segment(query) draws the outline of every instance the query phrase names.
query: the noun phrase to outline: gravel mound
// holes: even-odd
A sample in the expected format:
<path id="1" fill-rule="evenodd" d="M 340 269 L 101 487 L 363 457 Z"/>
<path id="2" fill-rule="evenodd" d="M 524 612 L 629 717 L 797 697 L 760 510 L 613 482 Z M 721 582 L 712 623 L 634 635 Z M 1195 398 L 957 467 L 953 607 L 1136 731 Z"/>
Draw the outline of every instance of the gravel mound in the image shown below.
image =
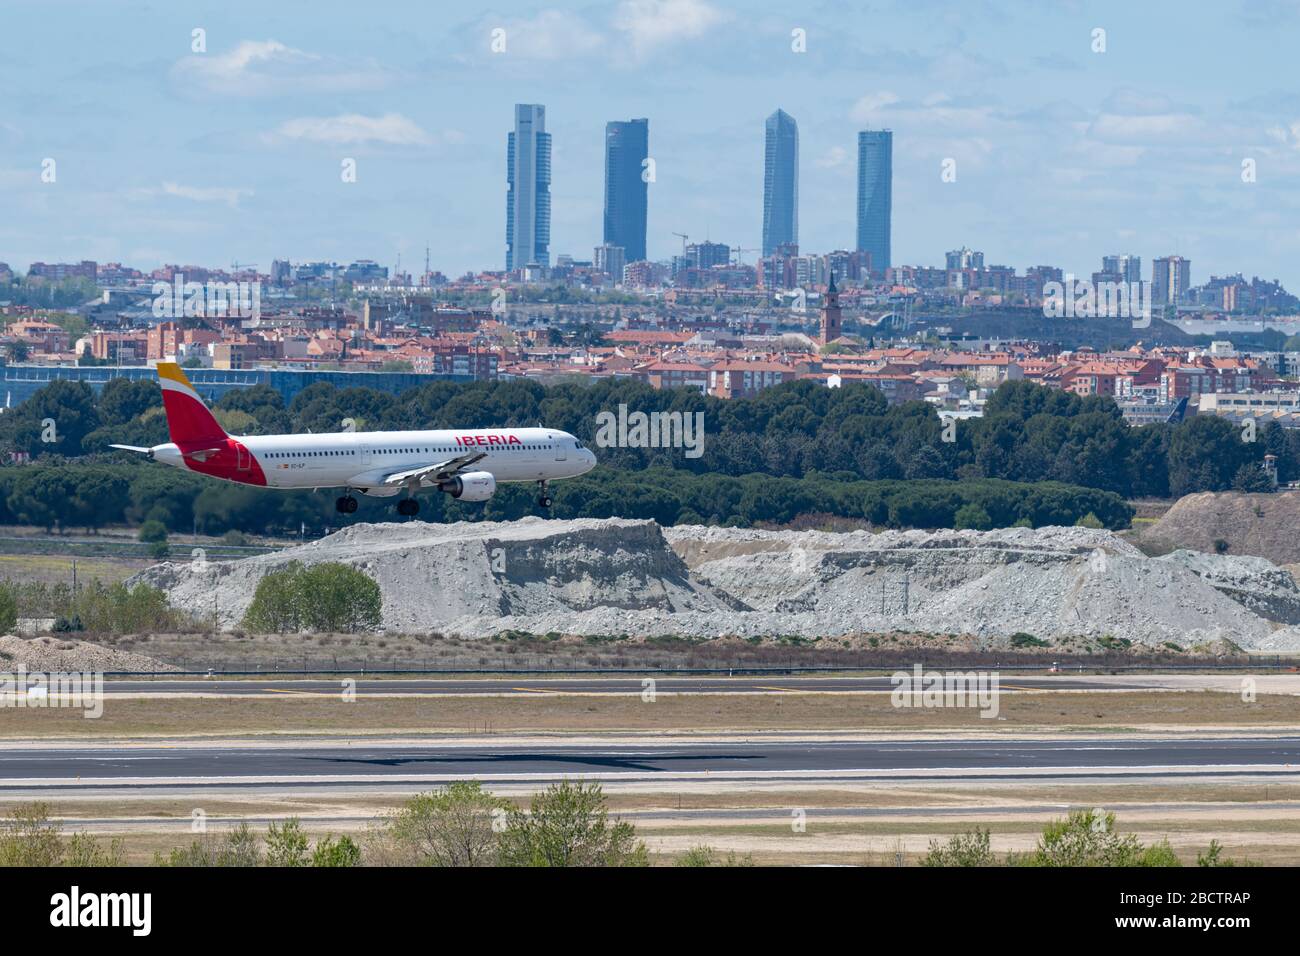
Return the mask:
<path id="1" fill-rule="evenodd" d="M 129 671 L 142 672 L 179 670 L 176 666 L 160 662 L 150 657 L 84 641 L 49 637 L 24 638 L 10 635 L 0 637 L 0 674 L 23 666 L 27 671 L 96 672 L 112 672 Z"/>
<path id="2" fill-rule="evenodd" d="M 298 548 L 236 561 L 158 565 L 135 577 L 166 590 L 173 605 L 232 628 L 241 620 L 262 575 L 289 561 L 340 561 L 360 568 L 377 580 L 383 594 L 386 629 L 485 637 L 510 629 L 540 634 L 720 637 L 791 635 L 814 637 L 896 632 L 972 635 L 990 647 L 1006 645 L 1017 632 L 1048 640 L 1117 638 L 1151 646 L 1173 643 L 1185 648 L 1227 641 L 1247 649 L 1300 649 L 1300 633 L 1284 625 L 1300 622 L 1300 590 L 1287 572 L 1259 559 L 1180 552 L 1154 559 L 1111 532 L 1080 528 L 1002 529 L 993 531 L 783 532 L 690 526 L 661 528 L 652 521 L 609 519 L 558 521 L 530 518 L 515 522 L 362 524 Z"/>

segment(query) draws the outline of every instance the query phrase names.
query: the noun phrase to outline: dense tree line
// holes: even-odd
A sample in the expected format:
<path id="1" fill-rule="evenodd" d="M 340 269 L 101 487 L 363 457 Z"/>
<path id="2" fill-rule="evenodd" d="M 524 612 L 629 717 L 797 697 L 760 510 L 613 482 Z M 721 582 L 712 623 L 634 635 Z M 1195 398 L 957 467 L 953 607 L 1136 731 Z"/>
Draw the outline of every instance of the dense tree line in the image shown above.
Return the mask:
<path id="1" fill-rule="evenodd" d="M 313 384 L 288 403 L 271 387 L 229 391 L 213 410 L 232 434 L 384 429 L 550 425 L 570 431 L 596 450 L 601 466 L 586 477 L 557 485 L 557 517 L 622 515 L 666 521 L 779 522 L 809 511 L 858 517 L 883 525 L 936 527 L 963 524 L 1059 523 L 1091 513 L 1110 527 L 1128 522 L 1121 498 L 1177 496 L 1199 490 L 1264 490 L 1260 461 L 1267 452 L 1277 456 L 1282 481 L 1300 479 L 1300 434 L 1270 422 L 1251 437 L 1229 422 L 1205 415 L 1177 425 L 1128 426 L 1107 397 L 1082 397 L 1024 382 L 1005 383 L 990 399 L 984 417 L 947 424 L 923 401 L 889 406 L 878 389 L 854 384 L 831 390 L 805 380 L 765 390 L 753 398 L 722 401 L 688 389 L 658 390 L 628 379 L 546 387 L 530 382 L 429 383 L 396 396 L 370 389 Z M 157 519 L 172 530 L 283 529 L 334 523 L 333 493 L 285 493 L 227 484 L 132 460 L 107 450 L 110 442 L 146 446 L 168 440 L 157 383 L 119 379 L 107 384 L 97 398 L 84 383 L 54 382 L 0 418 L 0 448 L 29 454 L 37 464 L 0 470 L 0 521 L 60 528 Z M 689 448 L 601 447 L 598 414 L 628 412 L 703 414 L 702 455 Z M 518 517 L 533 512 L 533 488 L 506 484 L 486 505 L 465 505 L 437 495 L 426 496 L 422 516 L 432 520 Z M 365 499 L 353 520 L 379 520 L 391 512 L 391 502 Z"/>

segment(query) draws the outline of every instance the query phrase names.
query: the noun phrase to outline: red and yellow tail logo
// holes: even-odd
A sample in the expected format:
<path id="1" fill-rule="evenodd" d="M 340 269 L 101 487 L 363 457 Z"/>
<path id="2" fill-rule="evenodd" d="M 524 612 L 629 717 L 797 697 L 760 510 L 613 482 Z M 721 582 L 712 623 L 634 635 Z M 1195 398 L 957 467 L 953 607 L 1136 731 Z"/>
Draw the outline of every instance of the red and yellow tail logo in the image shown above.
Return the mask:
<path id="1" fill-rule="evenodd" d="M 200 442 L 215 442 L 224 443 L 228 436 L 193 388 L 178 364 L 169 362 L 160 362 L 157 367 L 171 442 L 183 447 Z"/>

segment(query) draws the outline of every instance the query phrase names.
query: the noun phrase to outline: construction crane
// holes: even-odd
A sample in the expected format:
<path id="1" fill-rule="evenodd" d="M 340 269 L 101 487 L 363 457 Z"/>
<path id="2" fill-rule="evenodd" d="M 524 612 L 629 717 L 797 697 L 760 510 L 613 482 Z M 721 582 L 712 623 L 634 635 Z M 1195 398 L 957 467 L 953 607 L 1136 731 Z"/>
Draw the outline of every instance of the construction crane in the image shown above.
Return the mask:
<path id="1" fill-rule="evenodd" d="M 689 238 L 688 234 L 685 234 L 677 232 L 673 232 L 672 234 L 681 238 L 682 242 L 682 256 L 685 257 L 686 253 L 687 241 Z"/>
<path id="2" fill-rule="evenodd" d="M 231 265 L 232 273 L 237 273 L 245 269 L 255 269 L 258 265 L 254 263 L 241 263 L 234 261 Z"/>
<path id="3" fill-rule="evenodd" d="M 732 246 L 731 251 L 736 254 L 736 264 L 744 266 L 743 257 L 745 253 L 754 252 L 758 252 L 761 250 L 754 248 L 748 248 L 737 246 Z"/>

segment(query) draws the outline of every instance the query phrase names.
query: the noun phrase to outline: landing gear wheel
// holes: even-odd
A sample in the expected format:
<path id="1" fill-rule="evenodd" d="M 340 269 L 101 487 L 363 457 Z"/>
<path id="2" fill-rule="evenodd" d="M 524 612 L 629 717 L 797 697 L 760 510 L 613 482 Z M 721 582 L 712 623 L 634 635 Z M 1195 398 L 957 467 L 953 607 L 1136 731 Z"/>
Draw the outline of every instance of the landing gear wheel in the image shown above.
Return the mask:
<path id="1" fill-rule="evenodd" d="M 407 498 L 400 500 L 397 504 L 397 510 L 400 516 L 415 516 L 419 510 L 419 504 L 417 500 L 413 498 Z"/>
<path id="2" fill-rule="evenodd" d="M 542 508 L 550 508 L 554 502 L 548 493 L 548 482 L 545 480 L 538 481 L 539 491 L 539 496 L 537 500 L 538 505 Z"/>
<path id="3" fill-rule="evenodd" d="M 336 501 L 336 508 L 338 512 L 345 514 L 351 514 L 356 512 L 358 507 L 358 502 L 356 498 L 350 495 L 339 497 Z"/>
<path id="4" fill-rule="evenodd" d="M 554 499 L 544 494 L 538 498 L 538 505 L 543 508 L 551 508 Z"/>

